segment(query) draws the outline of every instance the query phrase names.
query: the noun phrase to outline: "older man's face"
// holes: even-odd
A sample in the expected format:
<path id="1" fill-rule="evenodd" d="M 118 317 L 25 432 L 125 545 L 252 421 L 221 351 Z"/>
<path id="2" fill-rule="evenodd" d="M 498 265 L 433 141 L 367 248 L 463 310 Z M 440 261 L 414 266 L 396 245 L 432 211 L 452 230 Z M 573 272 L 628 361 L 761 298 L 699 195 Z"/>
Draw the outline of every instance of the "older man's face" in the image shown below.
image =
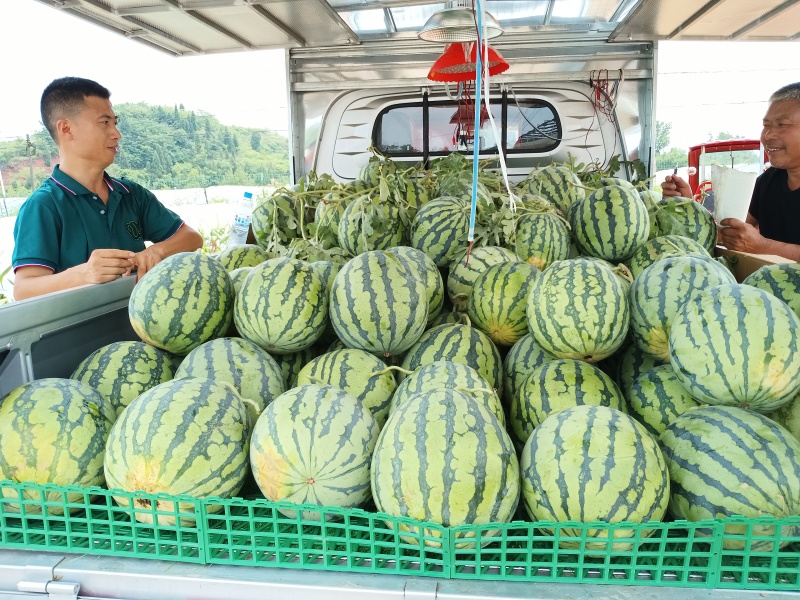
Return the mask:
<path id="1" fill-rule="evenodd" d="M 763 127 L 761 137 L 761 141 L 765 148 L 772 166 L 788 170 L 795 169 L 800 170 L 800 100 L 781 100 L 771 103 L 763 120 Z"/>

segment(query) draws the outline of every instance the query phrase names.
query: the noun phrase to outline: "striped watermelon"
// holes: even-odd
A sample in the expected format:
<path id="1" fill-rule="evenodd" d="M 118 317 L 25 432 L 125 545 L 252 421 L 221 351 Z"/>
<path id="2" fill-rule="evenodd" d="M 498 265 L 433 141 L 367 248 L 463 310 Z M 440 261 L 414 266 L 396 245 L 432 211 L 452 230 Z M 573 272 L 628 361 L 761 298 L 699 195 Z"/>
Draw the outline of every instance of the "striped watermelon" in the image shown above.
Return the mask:
<path id="1" fill-rule="evenodd" d="M 308 348 L 294 353 L 280 355 L 276 354 L 272 356 L 280 367 L 284 384 L 284 388 L 288 390 L 296 386 L 297 377 L 301 369 L 310 361 L 314 358 L 315 354 L 313 348 Z"/>
<path id="2" fill-rule="evenodd" d="M 671 325 L 678 311 L 695 292 L 712 286 L 735 282 L 733 275 L 718 262 L 692 256 L 677 256 L 658 260 L 642 272 L 633 283 L 630 293 L 631 315 L 631 329 L 634 341 L 642 350 L 665 361 L 669 360 L 669 347 L 668 342 Z"/>
<path id="3" fill-rule="evenodd" d="M 740 406 L 763 412 L 769 412 L 792 400 L 800 391 L 800 318 L 784 303 L 765 291 L 741 284 L 728 284 L 716 286 L 697 292 L 675 316 L 669 338 L 670 362 L 680 380 L 695 399 L 710 404 Z"/>
<path id="4" fill-rule="evenodd" d="M 613 408 L 585 405 L 569 408 L 547 418 L 530 436 L 521 455 L 522 493 L 526 510 L 533 520 L 592 522 L 597 521 L 612 523 L 627 522 L 642 523 L 663 519 L 669 500 L 670 483 L 664 457 L 655 438 L 631 417 Z M 561 547 L 606 551 L 609 529 L 566 529 L 560 529 Z M 613 530 L 613 537 L 633 537 L 636 532 L 632 529 Z M 616 551 L 628 551 L 633 545 L 629 543 L 617 542 L 610 546 Z M 568 537 L 581 538 L 585 535 L 587 540 L 565 541 Z M 644 529 L 639 535 L 651 533 Z"/>
<path id="5" fill-rule="evenodd" d="M 552 356 L 539 347 L 531 334 L 527 334 L 514 344 L 504 358 L 503 365 L 504 392 L 503 397 L 504 405 L 510 409 L 513 399 L 522 383 L 533 370 L 549 361 L 554 360 Z"/>
<path id="6" fill-rule="evenodd" d="M 175 379 L 211 379 L 218 383 L 230 384 L 244 400 L 250 418 L 250 422 L 253 426 L 264 408 L 286 390 L 280 366 L 267 352 L 252 342 L 239 338 L 219 338 L 201 345 L 187 355 L 175 374 Z"/>
<path id="7" fill-rule="evenodd" d="M 325 284 L 326 295 L 329 295 L 333 282 L 341 267 L 341 264 L 331 261 L 322 260 L 308 263 L 320 276 Z"/>
<path id="8" fill-rule="evenodd" d="M 396 355 L 411 347 L 422 335 L 427 321 L 428 306 L 425 286 L 399 257 L 393 254 L 380 251 L 371 251 L 355 257 L 342 268 L 334 281 L 330 296 L 330 319 L 337 336 L 348 346 L 387 356 Z"/>
<path id="9" fill-rule="evenodd" d="M 172 353 L 184 355 L 205 342 L 224 335 L 231 323 L 234 304 L 234 290 L 232 282 L 227 272 L 218 261 L 203 254 L 186 252 L 173 255 L 159 262 L 133 289 L 128 306 L 131 325 L 139 337 L 147 343 Z"/>
<path id="10" fill-rule="evenodd" d="M 527 304 L 527 315 L 530 332 L 538 345 L 545 351 L 558 358 L 573 358 L 590 362 L 596 362 L 614 353 L 622 344 L 628 331 L 630 310 L 626 290 L 611 270 L 601 263 L 586 259 L 575 259 L 554 263 L 533 281 Z"/>
<path id="11" fill-rule="evenodd" d="M 473 284 L 469 299 L 467 311 L 473 326 L 484 332 L 498 345 L 511 346 L 528 332 L 526 313 L 527 298 L 531 285 L 538 273 L 537 269 L 528 263 L 516 261 L 492 265 L 477 277 Z"/>
<path id="12" fill-rule="evenodd" d="M 766 417 L 740 408 L 715 406 L 698 408 L 676 418 L 659 437 L 673 483 L 669 509 L 676 518 L 694 521 L 739 515 L 752 518 L 765 516 L 786 517 L 800 515 L 800 442 L 787 431 Z M 752 523 L 753 543 L 747 546 L 754 551 L 769 551 L 774 548 L 775 525 Z M 744 537 L 737 539 L 723 538 L 725 549 L 743 549 L 745 542 Z M 745 534 L 747 524 L 729 524 L 725 528 L 727 534 Z M 785 526 L 783 536 L 799 535 L 798 527 Z M 699 530 L 700 535 L 707 532 Z"/>
<path id="13" fill-rule="evenodd" d="M 531 214 L 523 214 L 519 219 L 517 226 L 515 242 L 515 251 L 520 260 L 525 261 L 537 268 L 542 270 L 554 262 L 568 258 L 570 249 L 570 234 L 566 221 L 561 217 L 553 213 L 533 213 Z"/>
<path id="14" fill-rule="evenodd" d="M 788 430 L 796 438 L 800 441 L 800 395 L 792 401 L 784 405 L 769 415 L 773 420 Z"/>
<path id="15" fill-rule="evenodd" d="M 519 184 L 518 189 L 540 196 L 558 208 L 562 213 L 566 211 L 572 203 L 585 197 L 585 192 L 582 184 L 576 173 L 564 166 L 557 166 L 551 165 L 531 172 L 525 180 Z"/>
<path id="16" fill-rule="evenodd" d="M 366 187 L 359 180 L 350 183 L 340 190 L 333 190 L 320 200 L 316 206 L 314 218 L 315 227 L 314 234 L 317 241 L 323 249 L 329 249 L 338 246 L 338 227 L 344 210 L 353 197 L 351 194 L 365 191 Z"/>
<path id="17" fill-rule="evenodd" d="M 676 256 L 686 256 L 711 257 L 703 246 L 694 240 L 680 235 L 665 235 L 649 240 L 637 249 L 629 261 L 630 270 L 634 277 L 638 277 L 641 272 L 656 261 L 664 258 Z"/>
<path id="18" fill-rule="evenodd" d="M 636 189 L 633 183 L 625 179 L 620 178 L 616 177 L 602 177 L 600 180 L 600 186 L 612 186 L 623 187 L 634 190 Z"/>
<path id="19" fill-rule="evenodd" d="M 309 384 L 296 387 L 277 398 L 264 412 L 257 422 L 252 435 L 250 457 L 252 471 L 258 486 L 266 498 L 272 501 L 289 501 L 297 504 L 308 503 L 323 506 L 356 507 L 366 502 L 370 494 L 370 464 L 380 428 L 368 409 L 354 396 L 335 386 Z M 321 515 L 313 511 L 304 511 L 301 518 L 319 521 Z M 295 519 L 295 511 L 279 509 L 285 515 Z"/>
<path id="20" fill-rule="evenodd" d="M 505 426 L 505 417 L 502 404 L 496 392 L 486 380 L 473 368 L 465 364 L 446 360 L 442 360 L 427 364 L 419 368 L 401 382 L 391 399 L 390 412 L 403 405 L 405 401 L 422 393 L 444 389 L 452 389 L 472 397 L 485 405 L 500 422 Z"/>
<path id="21" fill-rule="evenodd" d="M 251 267 L 241 267 L 228 272 L 233 284 L 234 290 L 235 295 L 238 295 L 241 289 L 241 286 L 244 280 L 253 268 Z"/>
<path id="22" fill-rule="evenodd" d="M 317 384 L 334 386 L 340 388 L 360 401 L 372 414 L 379 426 L 383 426 L 390 409 L 390 402 L 397 385 L 393 374 L 379 358 L 365 351 L 356 349 L 343 349 L 326 353 L 309 361 L 300 371 L 297 378 L 297 385 Z"/>
<path id="23" fill-rule="evenodd" d="M 448 295 L 455 310 L 466 312 L 468 307 L 468 303 L 473 284 L 478 277 L 492 265 L 510 262 L 520 262 L 516 255 L 510 250 L 497 246 L 476 247 L 468 254 L 466 250 L 458 253 L 451 263 L 447 281 L 447 287 Z"/>
<path id="24" fill-rule="evenodd" d="M 428 301 L 428 323 L 430 323 L 441 313 L 444 302 L 445 292 L 443 279 L 435 263 L 422 251 L 409 246 L 400 246 L 388 249 L 388 252 L 394 254 L 403 261 L 411 272 L 425 284 Z"/>
<path id="25" fill-rule="evenodd" d="M 463 363 L 475 369 L 498 393 L 502 393 L 503 382 L 502 377 L 502 360 L 497 348 L 485 334 L 469 326 L 460 324 L 447 324 L 430 329 L 424 333 L 416 344 L 408 350 L 401 367 L 408 371 L 414 371 L 420 367 L 436 361 L 446 360 Z"/>
<path id="26" fill-rule="evenodd" d="M 796 314 L 800 317 L 800 264 L 774 264 L 761 267 L 744 279 L 743 283 L 769 292 L 787 304 Z"/>
<path id="27" fill-rule="evenodd" d="M 290 258 L 275 258 L 255 267 L 243 283 L 235 304 L 234 317 L 237 329 L 242 336 L 274 354 L 292 353 L 311 346 L 324 332 L 328 307 L 328 297 L 325 287 L 325 283 L 315 269 L 305 262 Z"/>
<path id="28" fill-rule="evenodd" d="M 406 232 L 406 228 L 401 217 L 400 207 L 395 203 L 387 201 L 381 201 L 379 197 L 372 197 L 368 195 L 363 195 L 350 202 L 343 212 L 338 227 L 338 236 L 339 246 L 353 256 L 374 250 L 386 250 L 391 247 L 403 244 Z"/>
<path id="29" fill-rule="evenodd" d="M 682 414 L 700 405 L 683 386 L 670 365 L 664 364 L 653 368 L 641 374 L 634 380 L 629 397 L 629 404 L 632 415 L 651 433 L 656 436 L 660 435 L 669 424 Z"/>
<path id="30" fill-rule="evenodd" d="M 440 325 L 449 324 L 459 324 L 470 325 L 471 321 L 466 313 L 458 311 L 441 312 L 440 315 L 428 323 L 428 330 Z"/>
<path id="31" fill-rule="evenodd" d="M 116 417 L 114 408 L 100 393 L 85 383 L 69 379 L 45 378 L 19 386 L 0 399 L 0 479 L 21 482 L 50 483 L 63 486 L 74 485 L 86 487 L 103 485 L 103 458 L 106 440 Z M 44 499 L 49 502 L 48 513 L 63 514 L 65 496 L 60 492 L 44 492 Z M 37 490 L 21 491 L 23 498 L 36 501 L 25 505 L 25 513 L 37 513 L 41 511 L 41 505 L 35 503 L 43 497 Z M 18 502 L 3 504 L 3 511 L 19 512 L 19 493 L 15 489 L 3 487 L 2 495 Z M 66 501 L 79 506 L 84 494 L 66 494 Z"/>
<path id="32" fill-rule="evenodd" d="M 269 257 L 266 251 L 259 246 L 254 244 L 245 244 L 225 248 L 216 258 L 228 272 L 244 267 L 254 267 L 268 259 Z"/>
<path id="33" fill-rule="evenodd" d="M 437 390 L 411 397 L 391 414 L 377 442 L 372 463 L 372 491 L 377 509 L 392 516 L 439 523 L 447 527 L 465 524 L 478 524 L 508 521 L 513 515 L 519 499 L 519 468 L 513 446 L 501 424 L 484 405 L 463 393 L 453 390 Z M 413 525 L 399 524 L 400 530 L 414 530 Z M 474 533 L 455 533 L 457 538 L 472 537 Z"/>
<path id="34" fill-rule="evenodd" d="M 456 254 L 467 247 L 467 236 L 469 228 L 470 207 L 463 199 L 452 197 L 441 197 L 427 203 L 420 208 L 414 218 L 411 230 L 411 245 L 422 251 L 433 260 L 437 267 L 446 267 Z"/>
<path id="35" fill-rule="evenodd" d="M 598 189 L 577 204 L 571 211 L 571 223 L 573 236 L 579 250 L 584 254 L 613 261 L 624 261 L 631 257 L 639 246 L 647 241 L 650 229 L 649 215 L 644 204 L 634 189 L 620 186 L 606 186 Z"/>
<path id="36" fill-rule="evenodd" d="M 593 365 L 585 362 L 572 359 L 557 359 L 547 362 L 533 370 L 521 384 L 512 400 L 509 418 L 512 434 L 519 448 L 523 447 L 536 428 L 548 417 L 568 408 L 581 405 L 604 406 L 627 412 L 626 402 L 616 385 L 609 376 Z"/>
<path id="37" fill-rule="evenodd" d="M 274 250 L 276 245 L 288 245 L 291 240 L 300 237 L 300 228 L 302 199 L 296 194 L 296 187 L 278 189 L 269 196 L 260 200 L 259 204 L 254 208 L 252 214 L 251 227 L 258 245 L 268 251 Z"/>
<path id="38" fill-rule="evenodd" d="M 615 381 L 626 399 L 630 399 L 630 395 L 634 381 L 643 373 L 659 365 L 668 364 L 668 362 L 648 354 L 642 350 L 635 344 L 631 344 L 622 353 L 616 365 L 614 376 Z"/>
<path id="39" fill-rule="evenodd" d="M 89 385 L 100 393 L 110 404 L 117 416 L 137 397 L 145 391 L 159 384 L 173 379 L 176 369 L 171 356 L 167 353 L 143 342 L 123 341 L 103 346 L 91 354 L 78 365 L 70 378 Z"/>
<path id="40" fill-rule="evenodd" d="M 247 409 L 238 394 L 228 387 L 206 379 L 182 379 L 164 383 L 145 392 L 130 404 L 113 426 L 106 447 L 104 468 L 107 488 L 196 497 L 217 496 L 225 498 L 234 496 L 243 485 L 247 469 L 249 427 Z M 194 523 L 193 504 L 158 500 L 158 525 L 175 525 L 175 512 L 181 512 L 181 524 L 188 525 Z M 151 524 L 156 513 L 146 509 L 152 508 L 150 500 L 136 499 L 136 520 Z M 128 497 L 114 496 L 117 503 L 124 507 L 130 506 Z"/>
<path id="41" fill-rule="evenodd" d="M 717 241 L 717 226 L 712 215 L 702 204 L 691 199 L 676 197 L 663 199 L 657 206 L 657 211 L 651 216 L 658 222 L 667 224 L 660 233 L 679 233 L 700 243 L 712 255 Z"/>

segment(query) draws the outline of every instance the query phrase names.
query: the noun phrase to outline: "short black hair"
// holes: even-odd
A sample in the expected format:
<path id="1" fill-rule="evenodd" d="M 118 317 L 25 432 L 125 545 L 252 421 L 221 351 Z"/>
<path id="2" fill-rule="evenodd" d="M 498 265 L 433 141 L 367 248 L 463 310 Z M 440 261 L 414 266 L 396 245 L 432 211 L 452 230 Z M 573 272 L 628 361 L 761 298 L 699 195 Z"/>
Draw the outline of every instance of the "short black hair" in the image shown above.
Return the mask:
<path id="1" fill-rule="evenodd" d="M 786 85 L 779 89 L 770 96 L 769 102 L 771 103 L 783 100 L 800 100 L 800 82 L 797 82 Z"/>
<path id="2" fill-rule="evenodd" d="M 98 97 L 104 99 L 110 99 L 109 90 L 93 80 L 76 77 L 63 77 L 54 80 L 46 87 L 42 95 L 40 105 L 42 122 L 50 134 L 53 140 L 57 142 L 56 135 L 56 124 L 59 119 L 76 114 L 83 106 L 86 97 Z"/>

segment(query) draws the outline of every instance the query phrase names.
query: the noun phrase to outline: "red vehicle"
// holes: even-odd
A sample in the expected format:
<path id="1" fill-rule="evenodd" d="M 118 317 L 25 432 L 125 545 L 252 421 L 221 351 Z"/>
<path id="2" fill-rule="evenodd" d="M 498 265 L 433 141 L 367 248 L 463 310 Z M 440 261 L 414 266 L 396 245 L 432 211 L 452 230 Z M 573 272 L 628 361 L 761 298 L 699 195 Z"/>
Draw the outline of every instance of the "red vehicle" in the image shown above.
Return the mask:
<path id="1" fill-rule="evenodd" d="M 730 140 L 707 142 L 690 147 L 688 156 L 689 178 L 689 184 L 697 199 L 711 190 L 710 166 L 715 163 L 725 165 L 735 169 L 763 171 L 764 164 L 768 161 L 766 153 L 761 147 L 760 139 L 734 139 Z M 727 159 L 721 155 L 726 154 L 730 155 Z M 708 156 L 712 154 L 719 155 L 712 158 Z"/>

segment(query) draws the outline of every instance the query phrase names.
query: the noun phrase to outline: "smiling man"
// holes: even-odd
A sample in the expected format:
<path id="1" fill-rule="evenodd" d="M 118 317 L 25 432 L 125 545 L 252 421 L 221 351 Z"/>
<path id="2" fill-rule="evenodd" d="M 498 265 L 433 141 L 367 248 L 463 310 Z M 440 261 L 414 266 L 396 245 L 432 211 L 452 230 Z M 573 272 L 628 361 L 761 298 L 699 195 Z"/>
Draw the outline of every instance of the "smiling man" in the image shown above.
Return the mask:
<path id="1" fill-rule="evenodd" d="M 58 147 L 60 158 L 51 175 L 22 205 L 14 229 L 15 243 L 12 262 L 15 273 L 14 296 L 19 300 L 83 285 L 109 282 L 136 270 L 139 279 L 164 258 L 179 252 L 197 250 L 202 244 L 201 236 L 160 203 L 150 191 L 129 180 L 112 178 L 104 170 L 114 162 L 119 149 L 120 134 L 108 90 L 94 81 L 66 76 L 50 83 L 41 96 L 42 121 Z M 153 242 L 148 248 L 145 241 Z"/>
<path id="2" fill-rule="evenodd" d="M 767 153 L 771 166 L 756 181 L 747 217 L 745 222 L 735 219 L 725 219 L 720 222 L 720 241 L 729 249 L 759 254 L 772 254 L 800 262 L 800 81 L 781 88 L 770 96 L 768 109 L 763 119 L 761 141 Z M 664 196 L 680 196 L 691 197 L 692 193 L 688 183 L 676 176 L 668 176 L 662 186 Z"/>

